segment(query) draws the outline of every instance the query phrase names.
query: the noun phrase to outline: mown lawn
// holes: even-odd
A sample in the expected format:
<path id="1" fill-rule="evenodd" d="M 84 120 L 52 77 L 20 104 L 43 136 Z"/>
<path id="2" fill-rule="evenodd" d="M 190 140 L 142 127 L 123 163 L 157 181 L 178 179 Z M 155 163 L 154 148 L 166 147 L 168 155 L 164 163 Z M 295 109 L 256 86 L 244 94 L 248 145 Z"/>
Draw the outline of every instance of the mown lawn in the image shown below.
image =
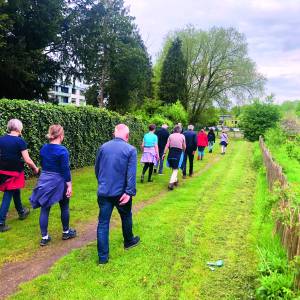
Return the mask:
<path id="1" fill-rule="evenodd" d="M 13 228 L 9 231 L 4 233 L 0 233 L 0 267 L 5 263 L 27 259 L 36 253 L 39 249 L 40 234 L 38 222 L 39 216 L 39 210 L 32 210 L 29 218 L 23 221 L 19 221 L 12 201 L 7 222 L 8 225 Z M 93 167 L 88 167 L 76 170 L 72 172 L 73 184 L 73 196 L 70 203 L 71 219 L 71 226 L 79 229 L 87 223 L 97 219 L 98 211 L 98 206 L 96 196 L 97 185 Z M 145 183 L 142 185 L 139 181 L 141 170 L 141 166 L 139 163 L 137 176 L 138 182 L 137 187 L 138 193 L 134 200 L 135 203 L 147 200 L 157 196 L 163 191 L 166 191 L 167 183 L 169 179 L 170 173 L 169 169 L 165 168 L 165 176 L 155 176 L 153 184 Z M 61 229 L 59 205 L 55 205 L 51 211 L 49 225 L 49 232 L 52 236 L 52 240 L 51 244 L 55 244 L 61 240 Z M 31 207 L 28 200 L 35 183 L 35 179 L 27 182 L 27 186 L 22 192 L 22 199 L 24 206 Z M 209 158 L 215 157 L 216 153 L 206 157 L 205 161 L 199 162 L 195 161 L 195 173 L 209 163 Z M 216 146 L 216 150 L 220 150 Z"/>
<path id="2" fill-rule="evenodd" d="M 257 176 L 251 166 L 252 145 L 243 141 L 232 143 L 228 153 L 217 163 L 200 176 L 187 181 L 183 186 L 176 190 L 162 195 L 159 201 L 145 208 L 134 217 L 134 231 L 141 236 L 141 245 L 129 251 L 123 251 L 121 229 L 115 229 L 111 231 L 110 263 L 101 267 L 97 263 L 96 243 L 94 242 L 83 248 L 72 252 L 57 262 L 49 273 L 21 286 L 21 291 L 11 299 L 209 299 L 253 299 L 257 264 L 255 250 L 257 233 L 253 224 L 255 218 L 253 203 Z M 205 262 L 223 259 L 225 264 L 222 268 L 210 272 Z"/>

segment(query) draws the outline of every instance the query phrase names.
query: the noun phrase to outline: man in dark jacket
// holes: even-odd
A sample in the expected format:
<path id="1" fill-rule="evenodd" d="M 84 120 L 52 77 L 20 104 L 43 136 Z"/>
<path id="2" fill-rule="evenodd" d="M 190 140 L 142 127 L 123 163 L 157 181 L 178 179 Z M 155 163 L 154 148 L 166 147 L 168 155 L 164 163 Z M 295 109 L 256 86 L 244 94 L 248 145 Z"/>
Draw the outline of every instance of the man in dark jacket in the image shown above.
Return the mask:
<path id="1" fill-rule="evenodd" d="M 98 182 L 98 204 L 100 209 L 98 226 L 97 231 L 98 249 L 99 263 L 104 264 L 108 262 L 109 256 L 109 225 L 112 212 L 114 207 L 116 207 L 120 215 L 122 222 L 122 227 L 124 242 L 124 248 L 129 249 L 137 245 L 141 239 L 138 236 L 134 237 L 132 230 L 132 198 L 136 193 L 137 150 L 128 143 L 129 135 L 129 129 L 125 124 L 120 124 L 115 127 L 114 139 L 102 145 L 98 150 L 95 167 L 95 172 Z"/>
<path id="2" fill-rule="evenodd" d="M 189 129 L 182 134 L 185 136 L 186 142 L 186 149 L 184 154 L 183 165 L 182 163 L 183 173 L 183 178 L 186 178 L 186 170 L 187 158 L 189 158 L 189 176 L 192 176 L 193 174 L 193 164 L 195 151 L 197 150 L 197 136 L 195 132 L 194 131 L 194 127 L 193 125 L 189 125 L 188 128 Z"/>
<path id="3" fill-rule="evenodd" d="M 161 128 L 156 131 L 155 133 L 158 137 L 159 159 L 160 157 L 159 166 L 159 170 L 158 174 L 161 175 L 162 175 L 163 169 L 164 160 L 163 158 L 164 150 L 168 140 L 170 134 L 169 133 L 167 129 L 169 127 L 165 124 L 163 124 Z M 156 170 L 155 171 L 156 173 Z"/>

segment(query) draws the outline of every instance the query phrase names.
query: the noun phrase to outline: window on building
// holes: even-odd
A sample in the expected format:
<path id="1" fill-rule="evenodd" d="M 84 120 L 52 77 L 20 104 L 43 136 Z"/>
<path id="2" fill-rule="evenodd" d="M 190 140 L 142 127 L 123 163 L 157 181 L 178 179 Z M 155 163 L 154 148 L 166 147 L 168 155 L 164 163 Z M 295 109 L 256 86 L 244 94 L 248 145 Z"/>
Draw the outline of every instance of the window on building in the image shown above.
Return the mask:
<path id="1" fill-rule="evenodd" d="M 76 98 L 71 98 L 71 103 L 76 104 Z"/>
<path id="2" fill-rule="evenodd" d="M 69 88 L 67 87 L 61 86 L 61 92 L 65 93 L 69 93 Z"/>
<path id="3" fill-rule="evenodd" d="M 59 90 L 59 86 L 55 86 L 55 91 L 58 92 Z"/>
<path id="4" fill-rule="evenodd" d="M 72 94 L 76 95 L 74 94 L 76 94 L 76 89 L 74 88 L 72 88 Z"/>
<path id="5" fill-rule="evenodd" d="M 68 102 L 68 97 L 62 97 L 62 102 L 64 103 L 68 103 L 69 101 Z"/>

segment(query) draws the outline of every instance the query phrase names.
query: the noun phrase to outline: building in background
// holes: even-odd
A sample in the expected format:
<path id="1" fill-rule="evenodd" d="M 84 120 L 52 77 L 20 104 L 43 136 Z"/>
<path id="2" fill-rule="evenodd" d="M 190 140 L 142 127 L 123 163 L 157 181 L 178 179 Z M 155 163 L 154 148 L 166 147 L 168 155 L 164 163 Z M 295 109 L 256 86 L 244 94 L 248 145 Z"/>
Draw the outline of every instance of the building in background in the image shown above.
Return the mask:
<path id="1" fill-rule="evenodd" d="M 59 104 L 65 105 L 72 104 L 78 106 L 85 106 L 86 104 L 86 100 L 84 94 L 88 86 L 82 82 L 76 80 L 74 84 L 71 84 L 67 85 L 62 82 L 64 81 L 57 81 L 52 89 L 50 89 L 48 93 L 49 99 L 50 99 L 54 102 L 56 102 Z"/>

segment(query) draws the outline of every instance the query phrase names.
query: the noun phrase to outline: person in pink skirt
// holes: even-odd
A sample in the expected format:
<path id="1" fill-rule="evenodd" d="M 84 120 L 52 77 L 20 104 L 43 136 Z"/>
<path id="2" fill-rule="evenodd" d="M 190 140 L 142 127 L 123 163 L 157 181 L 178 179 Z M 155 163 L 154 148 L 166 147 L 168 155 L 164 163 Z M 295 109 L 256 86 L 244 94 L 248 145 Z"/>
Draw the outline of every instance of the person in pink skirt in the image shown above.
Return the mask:
<path id="1" fill-rule="evenodd" d="M 157 165 L 159 158 L 158 141 L 158 137 L 154 134 L 156 127 L 153 123 L 149 127 L 149 131 L 148 133 L 144 135 L 142 146 L 142 150 L 143 152 L 142 156 L 141 161 L 144 165 L 141 177 L 141 181 L 143 184 L 145 174 L 149 168 L 148 178 L 148 182 L 152 182 L 152 175 L 154 167 L 154 165 Z"/>

